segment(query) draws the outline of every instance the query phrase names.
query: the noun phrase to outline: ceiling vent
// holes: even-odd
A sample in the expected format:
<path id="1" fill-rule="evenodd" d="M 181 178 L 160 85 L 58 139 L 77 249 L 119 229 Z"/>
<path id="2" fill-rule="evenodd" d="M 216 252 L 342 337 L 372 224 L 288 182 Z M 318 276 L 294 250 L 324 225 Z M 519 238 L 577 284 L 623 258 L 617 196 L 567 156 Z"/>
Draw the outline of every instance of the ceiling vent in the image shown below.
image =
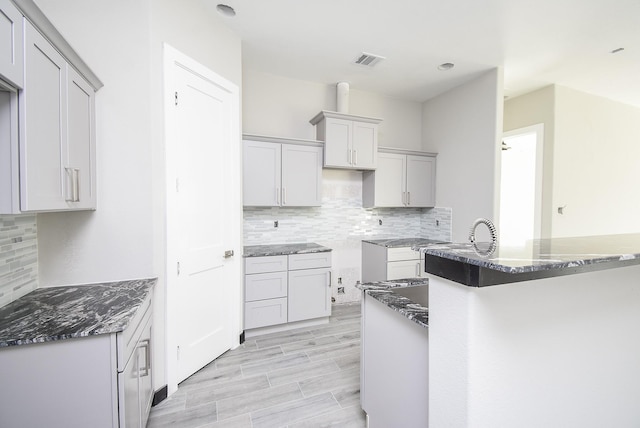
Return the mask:
<path id="1" fill-rule="evenodd" d="M 355 64 L 367 67 L 373 67 L 381 61 L 385 59 L 385 57 L 364 52 L 356 58 L 354 62 Z"/>

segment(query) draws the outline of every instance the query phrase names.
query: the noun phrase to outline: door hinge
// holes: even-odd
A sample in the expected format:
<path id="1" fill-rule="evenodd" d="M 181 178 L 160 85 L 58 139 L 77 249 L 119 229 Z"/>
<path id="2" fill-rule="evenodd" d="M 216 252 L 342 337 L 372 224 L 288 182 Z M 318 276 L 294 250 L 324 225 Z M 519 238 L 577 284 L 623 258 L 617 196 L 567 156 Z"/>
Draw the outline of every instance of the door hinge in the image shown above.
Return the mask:
<path id="1" fill-rule="evenodd" d="M 180 276 L 180 262 L 177 262 L 177 275 Z"/>
<path id="2" fill-rule="evenodd" d="M 177 358 L 179 361 L 180 357 L 180 346 L 177 346 Z"/>
<path id="3" fill-rule="evenodd" d="M 175 100 L 174 98 L 175 106 L 179 105 L 178 104 L 178 93 L 176 90 L 175 95 Z"/>

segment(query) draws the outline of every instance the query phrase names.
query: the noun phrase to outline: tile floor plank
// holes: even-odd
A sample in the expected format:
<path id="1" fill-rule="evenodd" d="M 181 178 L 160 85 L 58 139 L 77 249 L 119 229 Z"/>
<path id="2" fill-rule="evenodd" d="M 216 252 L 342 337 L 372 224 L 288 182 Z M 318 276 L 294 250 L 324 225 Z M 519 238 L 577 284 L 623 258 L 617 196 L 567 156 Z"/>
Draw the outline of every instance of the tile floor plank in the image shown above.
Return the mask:
<path id="1" fill-rule="evenodd" d="M 366 424 L 359 402 L 360 330 L 360 304 L 347 305 L 335 305 L 329 324 L 252 337 L 237 348 L 229 351 L 179 385 L 178 390 L 163 402 L 152 408 L 148 428 L 217 428 L 292 427 L 327 427 L 364 428 Z"/>

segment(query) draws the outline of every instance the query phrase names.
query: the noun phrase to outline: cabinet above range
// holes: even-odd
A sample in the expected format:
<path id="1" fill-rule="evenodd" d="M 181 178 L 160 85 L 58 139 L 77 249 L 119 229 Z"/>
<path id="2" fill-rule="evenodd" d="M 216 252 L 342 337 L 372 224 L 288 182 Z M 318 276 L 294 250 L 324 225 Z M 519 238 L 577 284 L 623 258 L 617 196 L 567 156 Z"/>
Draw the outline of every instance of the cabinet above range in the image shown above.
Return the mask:
<path id="1" fill-rule="evenodd" d="M 290 206 L 294 207 L 311 206 L 320 206 L 322 195 L 322 171 L 323 143 L 318 141 L 269 137 L 244 134 L 243 139 L 243 206 Z"/>
<path id="2" fill-rule="evenodd" d="M 323 110 L 310 120 L 311 124 L 316 126 L 316 138 L 325 143 L 324 162 L 324 167 L 329 168 L 364 170 L 376 169 L 378 154 L 378 125 L 382 119 L 354 115 L 328 111 Z"/>

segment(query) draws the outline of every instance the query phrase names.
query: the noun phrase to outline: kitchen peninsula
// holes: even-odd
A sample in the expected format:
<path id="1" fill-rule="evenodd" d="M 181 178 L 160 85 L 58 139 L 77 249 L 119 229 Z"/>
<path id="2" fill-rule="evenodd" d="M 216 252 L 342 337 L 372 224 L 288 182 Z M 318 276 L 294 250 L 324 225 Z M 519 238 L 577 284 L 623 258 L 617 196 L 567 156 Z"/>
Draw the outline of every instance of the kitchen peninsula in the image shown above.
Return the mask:
<path id="1" fill-rule="evenodd" d="M 617 426 L 622 427 L 638 426 L 640 420 L 640 333 L 640 234 L 533 240 L 518 248 L 487 244 L 442 244 L 418 248 L 425 256 L 425 266 L 429 282 L 429 425 L 459 427 Z"/>

